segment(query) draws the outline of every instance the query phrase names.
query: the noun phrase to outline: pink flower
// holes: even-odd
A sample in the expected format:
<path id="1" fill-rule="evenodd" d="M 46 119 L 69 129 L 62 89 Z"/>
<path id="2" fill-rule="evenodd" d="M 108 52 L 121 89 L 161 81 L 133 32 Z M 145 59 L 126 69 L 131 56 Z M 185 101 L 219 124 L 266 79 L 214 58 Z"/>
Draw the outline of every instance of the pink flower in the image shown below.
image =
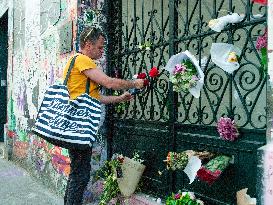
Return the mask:
<path id="1" fill-rule="evenodd" d="M 197 81 L 200 79 L 195 75 L 193 75 L 192 78 L 192 80 Z"/>
<path id="2" fill-rule="evenodd" d="M 180 73 L 182 73 L 186 71 L 186 67 L 180 64 L 177 64 L 175 67 L 175 69 L 173 73 L 175 74 Z"/>
<path id="3" fill-rule="evenodd" d="M 263 35 L 258 37 L 256 43 L 256 49 L 259 50 L 263 48 L 266 48 L 267 46 L 267 29 Z"/>
<path id="4" fill-rule="evenodd" d="M 217 128 L 218 132 L 222 138 L 229 141 L 233 141 L 237 139 L 239 135 L 238 131 L 235 124 L 234 120 L 232 120 L 229 118 L 225 117 L 221 117 L 218 121 L 217 124 Z"/>
<path id="5" fill-rule="evenodd" d="M 181 195 L 182 194 L 179 193 L 175 194 L 174 198 L 177 200 L 178 199 L 180 199 Z"/>

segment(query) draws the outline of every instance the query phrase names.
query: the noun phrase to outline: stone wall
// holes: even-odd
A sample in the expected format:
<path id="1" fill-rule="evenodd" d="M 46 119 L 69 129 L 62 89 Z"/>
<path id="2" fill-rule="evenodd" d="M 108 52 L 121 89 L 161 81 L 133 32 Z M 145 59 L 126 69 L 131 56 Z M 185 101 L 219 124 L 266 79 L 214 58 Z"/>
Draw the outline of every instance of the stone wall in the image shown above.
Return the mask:
<path id="1" fill-rule="evenodd" d="M 27 169 L 35 176 L 60 194 L 64 193 L 67 178 L 70 171 L 69 164 L 69 159 L 67 150 L 52 145 L 31 133 L 39 107 L 42 101 L 44 92 L 49 85 L 62 80 L 63 68 L 70 56 L 73 55 L 78 48 L 78 36 L 83 27 L 96 24 L 98 27 L 105 19 L 100 11 L 103 1 L 83 1 L 86 3 L 81 5 L 80 1 L 65 0 L 61 1 L 57 0 L 15 0 L 13 1 L 2 1 L 0 8 L 0 17 L 4 8 L 9 8 L 9 20 L 8 24 L 9 30 L 8 84 L 8 121 L 6 127 L 6 138 L 8 142 L 11 158 Z M 102 140 L 94 147 L 92 163 L 93 170 L 99 167 L 106 157 L 106 147 Z M 100 68 L 105 69 L 105 57 L 98 62 Z M 90 193 L 85 194 L 90 198 Z"/>

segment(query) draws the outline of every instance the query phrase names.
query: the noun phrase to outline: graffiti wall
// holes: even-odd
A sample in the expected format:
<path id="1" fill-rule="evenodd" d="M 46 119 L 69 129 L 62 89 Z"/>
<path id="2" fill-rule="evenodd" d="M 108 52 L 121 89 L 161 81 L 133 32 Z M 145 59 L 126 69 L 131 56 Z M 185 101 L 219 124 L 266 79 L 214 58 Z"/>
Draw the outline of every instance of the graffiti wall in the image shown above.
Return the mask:
<path id="1" fill-rule="evenodd" d="M 31 133 L 39 107 L 42 101 L 44 92 L 48 86 L 62 81 L 63 68 L 70 56 L 74 54 L 78 49 L 80 32 L 86 26 L 100 26 L 106 20 L 101 12 L 103 1 L 78 1 L 66 0 L 62 1 L 56 0 L 45 0 L 41 1 L 33 0 L 14 0 L 14 2 L 9 4 L 9 38 L 8 97 L 8 120 L 6 132 L 7 138 L 10 145 L 12 159 L 18 161 L 32 172 L 45 183 L 49 185 L 58 192 L 63 195 L 67 178 L 70 172 L 69 165 L 70 161 L 67 150 L 50 144 Z M 92 165 L 92 172 L 99 167 L 106 157 L 106 146 L 104 142 L 104 137 L 101 133 L 99 139 L 93 150 Z M 105 57 L 96 62 L 101 69 L 105 69 Z M 92 193 L 87 189 L 85 202 L 92 199 Z M 91 178 L 89 188 L 91 191 L 93 182 Z"/>

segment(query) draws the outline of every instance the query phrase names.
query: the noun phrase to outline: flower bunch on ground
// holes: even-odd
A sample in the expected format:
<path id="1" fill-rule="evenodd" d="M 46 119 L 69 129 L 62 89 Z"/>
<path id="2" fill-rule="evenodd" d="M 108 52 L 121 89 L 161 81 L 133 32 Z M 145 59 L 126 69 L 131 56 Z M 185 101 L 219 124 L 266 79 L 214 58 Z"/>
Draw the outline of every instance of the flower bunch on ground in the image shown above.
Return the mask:
<path id="1" fill-rule="evenodd" d="M 227 117 L 222 117 L 218 120 L 217 124 L 217 128 L 218 132 L 220 135 L 220 137 L 224 139 L 229 141 L 233 141 L 237 139 L 239 135 L 239 133 L 234 120 L 231 119 Z"/>
<path id="2" fill-rule="evenodd" d="M 181 92 L 182 91 L 186 92 L 191 88 L 196 86 L 197 82 L 199 79 L 197 70 L 194 65 L 189 58 L 188 60 L 184 60 L 179 64 L 175 65 L 173 72 L 170 77 L 170 81 L 173 83 L 173 90 L 177 92 Z"/>
<path id="3" fill-rule="evenodd" d="M 117 175 L 115 172 L 115 170 L 119 170 L 124 159 L 125 158 L 121 155 L 114 155 L 112 159 L 110 161 L 106 161 L 104 167 L 102 167 L 99 171 L 99 173 L 102 173 L 101 179 L 102 177 L 104 181 L 103 190 L 103 191 L 100 197 L 100 200 L 99 205 L 106 205 L 113 199 L 117 197 L 116 205 L 120 205 L 122 203 L 118 200 L 117 196 L 121 193 L 120 192 L 117 181 Z"/>
<path id="4" fill-rule="evenodd" d="M 174 152 L 168 152 L 167 159 L 166 158 L 167 169 L 170 169 L 174 171 L 175 170 L 184 169 L 186 166 L 188 162 L 188 156 L 186 152 L 182 152 L 178 153 Z"/>
<path id="5" fill-rule="evenodd" d="M 195 198 L 194 194 L 190 192 L 183 192 L 179 191 L 179 192 L 175 194 L 173 192 L 171 196 L 167 197 L 166 201 L 166 205 L 203 205 L 203 202 Z"/>

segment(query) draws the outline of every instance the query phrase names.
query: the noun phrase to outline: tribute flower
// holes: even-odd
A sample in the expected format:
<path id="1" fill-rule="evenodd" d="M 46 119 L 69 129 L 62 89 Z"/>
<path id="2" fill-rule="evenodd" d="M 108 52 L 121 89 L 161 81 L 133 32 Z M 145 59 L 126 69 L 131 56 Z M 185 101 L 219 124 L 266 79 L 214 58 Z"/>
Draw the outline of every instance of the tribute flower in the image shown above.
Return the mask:
<path id="1" fill-rule="evenodd" d="M 256 49 L 260 51 L 261 53 L 261 62 L 263 66 L 265 69 L 266 71 L 267 67 L 267 42 L 268 34 L 267 36 L 267 31 L 266 29 L 263 35 L 258 37 L 256 43 Z"/>
<path id="2" fill-rule="evenodd" d="M 230 118 L 225 117 L 221 117 L 218 121 L 217 124 L 217 128 L 218 132 L 220 135 L 220 137 L 224 139 L 229 141 L 233 141 L 237 139 L 239 135 L 238 130 L 236 126 L 235 121 L 230 119 Z"/>
<path id="3" fill-rule="evenodd" d="M 190 92 L 194 97 L 199 98 L 200 94 L 200 90 L 202 89 L 204 81 L 204 74 L 199 65 L 199 64 L 196 59 L 189 51 L 186 51 L 175 55 L 170 58 L 166 66 L 165 65 L 165 69 L 169 71 L 170 75 L 169 79 L 170 81 L 173 85 L 173 91 L 179 92 L 183 91 L 184 92 Z"/>

